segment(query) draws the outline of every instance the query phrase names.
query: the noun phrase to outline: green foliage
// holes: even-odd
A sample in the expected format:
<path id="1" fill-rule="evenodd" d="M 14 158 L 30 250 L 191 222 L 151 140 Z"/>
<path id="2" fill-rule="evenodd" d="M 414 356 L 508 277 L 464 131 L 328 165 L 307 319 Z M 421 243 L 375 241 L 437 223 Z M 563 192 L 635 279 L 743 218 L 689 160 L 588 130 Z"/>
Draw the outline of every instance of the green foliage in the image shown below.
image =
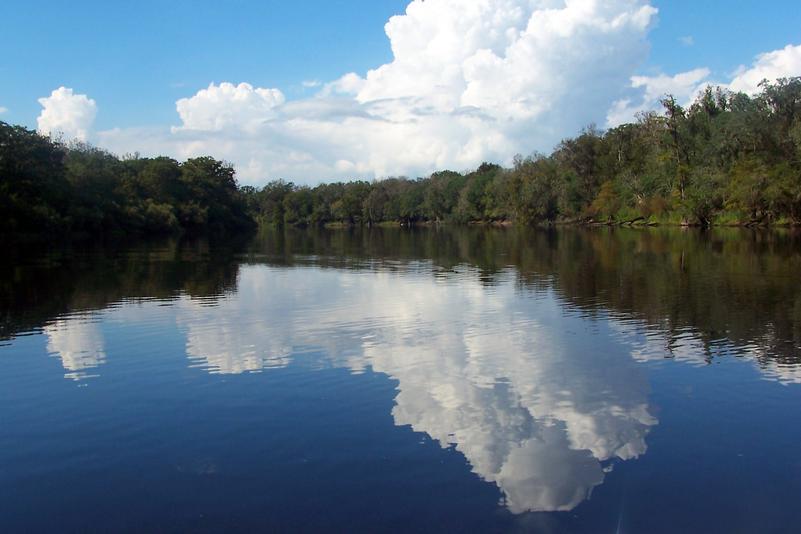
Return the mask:
<path id="1" fill-rule="evenodd" d="M 647 222 L 700 225 L 735 224 L 801 223 L 801 79 L 794 78 L 763 85 L 763 93 L 754 97 L 709 87 L 686 110 L 669 95 L 663 99 L 664 114 L 650 113 L 640 115 L 636 123 L 622 125 L 604 132 L 589 126 L 577 138 L 563 140 L 550 156 L 516 157 L 513 168 L 505 169 L 487 162 L 468 174 L 444 170 L 423 179 L 390 178 L 372 183 L 358 182 L 322 185 L 309 189 L 281 182 L 270 184 L 260 191 L 250 191 L 248 205 L 257 220 L 300 225 L 338 223 L 346 225 L 456 221 L 461 223 L 511 221 L 523 225 L 564 221 L 626 222 L 643 219 Z"/>
<path id="2" fill-rule="evenodd" d="M 210 158 L 195 158 L 182 163 L 166 157 L 121 160 L 101 150 L 84 145 L 65 146 L 21 127 L 0 123 L 0 208 L 5 218 L 4 230 L 13 233 L 44 233 L 56 230 L 90 232 L 168 232 L 177 231 L 229 232 L 252 224 L 305 226 L 437 223 L 452 221 L 462 223 L 511 221 L 523 225 L 569 221 L 625 222 L 639 220 L 700 225 L 801 223 L 801 77 L 762 83 L 762 92 L 755 96 L 708 88 L 686 109 L 668 94 L 663 100 L 664 114 L 644 113 L 634 122 L 602 132 L 591 125 L 574 138 L 562 140 L 550 156 L 516 157 L 512 169 L 485 162 L 472 172 L 441 171 L 423 179 L 388 178 L 370 183 L 359 181 L 304 187 L 278 180 L 259 188 L 237 186 L 232 166 Z"/>
<path id="3" fill-rule="evenodd" d="M 70 185 L 65 176 L 64 161 L 66 153 L 64 148 L 48 139 L 20 126 L 13 126 L 0 122 L 0 211 L 3 215 L 3 230 L 9 232 L 51 232 L 66 224 Z"/>
<path id="4" fill-rule="evenodd" d="M 781 162 L 770 169 L 767 186 L 764 192 L 770 212 L 777 218 L 785 217 L 795 224 L 801 223 L 801 170 L 798 166 L 794 166 L 789 162 Z"/>
<path id="5" fill-rule="evenodd" d="M 615 190 L 615 185 L 610 181 L 606 181 L 602 185 L 598 194 L 592 203 L 589 210 L 594 216 L 606 220 L 612 220 L 614 216 L 621 208 L 621 203 L 619 195 Z"/>
<path id="6" fill-rule="evenodd" d="M 727 207 L 751 221 L 755 221 L 763 219 L 768 215 L 767 210 L 768 205 L 765 190 L 768 185 L 768 168 L 762 161 L 753 157 L 746 157 L 736 163 L 731 170 L 728 192 Z"/>
<path id="7" fill-rule="evenodd" d="M 247 229 L 255 226 L 247 211 L 247 195 L 238 189 L 232 166 L 207 157 L 191 159 L 183 163 L 167 158 L 141 158 L 121 160 L 105 151 L 80 143 L 67 146 L 19 126 L 13 126 L 0 122 L 0 209 L 5 219 L 1 233 L 20 237 L 24 235 L 54 237 L 67 234 L 152 234 L 182 231 L 222 233 Z"/>

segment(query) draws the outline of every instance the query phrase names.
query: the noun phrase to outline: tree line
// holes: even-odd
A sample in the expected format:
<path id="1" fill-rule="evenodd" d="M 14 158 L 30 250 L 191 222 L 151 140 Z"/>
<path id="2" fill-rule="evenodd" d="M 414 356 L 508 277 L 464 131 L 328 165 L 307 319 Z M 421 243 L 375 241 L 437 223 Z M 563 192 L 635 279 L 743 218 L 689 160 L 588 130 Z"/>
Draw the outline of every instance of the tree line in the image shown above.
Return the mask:
<path id="1" fill-rule="evenodd" d="M 0 212 L 3 218 L 0 233 L 15 236 L 33 236 L 88 235 L 169 234 L 177 232 L 226 233 L 254 227 L 253 217 L 247 213 L 245 199 L 237 184 L 233 167 L 209 157 L 192 158 L 182 163 L 168 157 L 142 158 L 133 156 L 120 158 L 100 149 L 81 143 L 66 144 L 25 128 L 0 122 Z"/>
<path id="2" fill-rule="evenodd" d="M 542 223 L 649 223 L 701 225 L 724 224 L 801 224 L 801 77 L 762 83 L 760 94 L 753 96 L 709 87 L 686 110 L 669 95 L 662 100 L 664 112 L 641 113 L 635 122 L 604 131 L 589 126 L 576 137 L 563 140 L 550 155 L 517 156 L 511 169 L 486 162 L 472 172 L 441 171 L 423 179 L 389 178 L 379 181 L 323 184 L 313 188 L 275 180 L 260 189 L 244 188 L 249 211 L 261 223 L 311 226 L 329 223 L 357 224 L 441 222 L 513 222 L 524 225 Z"/>
<path id="3" fill-rule="evenodd" d="M 30 130 L 0 122 L 0 210 L 4 215 L 4 233 L 84 232 L 165 233 L 179 230 L 229 232 L 250 228 L 255 224 L 304 226 L 438 223 L 511 222 L 522 225 L 547 223 L 740 224 L 744 225 L 801 224 L 801 77 L 762 82 L 760 94 L 752 96 L 709 87 L 686 109 L 670 96 L 663 98 L 663 112 L 641 113 L 635 122 L 603 131 L 589 126 L 576 137 L 563 140 L 550 155 L 517 156 L 511 169 L 487 162 L 470 172 L 441 171 L 424 178 L 391 177 L 382 180 L 329 183 L 311 187 L 278 180 L 259 188 L 238 186 L 232 166 L 205 156 L 180 163 L 170 158 L 117 157 L 92 146 L 61 143 Z"/>

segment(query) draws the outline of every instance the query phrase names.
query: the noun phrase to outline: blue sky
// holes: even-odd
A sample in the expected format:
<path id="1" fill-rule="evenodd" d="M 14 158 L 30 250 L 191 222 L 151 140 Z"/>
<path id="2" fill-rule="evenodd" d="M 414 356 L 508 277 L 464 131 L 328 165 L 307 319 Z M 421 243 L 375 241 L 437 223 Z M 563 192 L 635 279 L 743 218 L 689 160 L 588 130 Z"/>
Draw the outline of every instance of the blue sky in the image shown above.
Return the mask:
<path id="1" fill-rule="evenodd" d="M 0 34 L 0 49 L 4 50 L 0 64 L 0 104 L 11 110 L 4 119 L 34 126 L 40 107 L 36 99 L 63 85 L 91 95 L 101 105 L 98 128 L 175 121 L 175 99 L 192 94 L 213 81 L 247 81 L 257 86 L 279 87 L 289 95 L 301 94 L 303 80 L 332 80 L 349 71 L 363 71 L 390 60 L 391 52 L 383 27 L 389 17 L 404 10 L 406 2 L 381 0 L 230 1 L 143 0 L 137 2 L 4 0 L 0 5 L 0 20 L 4 29 Z"/>
<path id="2" fill-rule="evenodd" d="M 775 0 L 765 1 L 743 0 L 671 0 L 652 2 L 659 10 L 659 21 L 651 34 L 652 52 L 645 70 L 655 67 L 671 72 L 691 69 L 700 66 L 707 66 L 722 74 L 728 73 L 742 64 L 749 64 L 754 56 L 760 53 L 780 48 L 790 44 L 801 44 L 801 4 L 796 0 Z M 694 41 L 693 47 L 683 47 L 676 40 L 685 36 L 691 36 Z"/>
<path id="3" fill-rule="evenodd" d="M 96 101 L 96 112 L 91 131 L 142 128 L 192 127 L 176 111 L 176 100 L 192 97 L 211 83 L 246 82 L 254 88 L 278 88 L 286 102 L 306 101 L 320 92 L 320 87 L 304 87 L 303 81 L 331 82 L 352 71 L 363 78 L 369 70 L 394 61 L 384 25 L 392 15 L 403 14 L 410 0 L 306 0 L 302 2 L 233 0 L 225 1 L 145 0 L 133 2 L 6 0 L 0 4 L 0 50 L 0 108 L 5 108 L 0 120 L 35 127 L 42 107 L 36 100 L 63 86 Z M 729 1 L 650 0 L 659 12 L 639 35 L 625 34 L 625 44 L 613 39 L 607 46 L 631 57 L 612 71 L 594 74 L 598 80 L 639 75 L 649 77 L 672 76 L 701 67 L 709 68 L 705 81 L 728 82 L 737 66 L 750 66 L 757 55 L 801 43 L 801 8 L 797 0 Z M 367 175 L 393 171 L 392 165 L 361 164 L 348 159 L 355 166 L 340 165 Z M 564 132 L 546 127 L 552 137 L 524 139 L 536 149 L 542 149 Z M 607 109 L 589 110 L 575 119 L 602 123 Z M 587 99 L 587 106 L 605 105 L 624 97 L 622 89 L 608 92 L 607 101 Z M 645 0 L 614 0 L 621 12 L 632 11 L 634 4 L 648 5 Z M 121 140 L 90 135 L 92 142 L 105 141 L 116 150 L 127 148 Z M 434 7 L 423 6 L 413 25 L 436 16 Z M 453 10 L 461 10 L 470 1 L 428 0 L 429 5 L 451 3 Z M 398 67 L 411 79 L 427 80 L 426 73 Z M 482 158 L 502 151 L 485 139 Z M 526 4 L 526 0 L 485 0 L 492 4 Z M 383 98 L 400 96 L 386 86 L 384 91 L 371 92 Z M 164 148 L 182 156 L 186 151 L 166 142 Z M 591 37 L 576 33 L 577 48 L 583 45 Z M 370 99 L 353 89 L 359 106 Z M 627 105 L 628 111 L 648 106 L 647 102 Z M 442 148 L 442 153 L 456 153 L 457 148 Z M 231 156 L 237 163 L 248 155 Z M 309 146 L 301 149 L 316 158 Z M 431 97 L 424 91 L 415 98 Z M 573 119 L 562 122 L 574 128 Z M 460 23 L 456 13 L 452 24 Z"/>

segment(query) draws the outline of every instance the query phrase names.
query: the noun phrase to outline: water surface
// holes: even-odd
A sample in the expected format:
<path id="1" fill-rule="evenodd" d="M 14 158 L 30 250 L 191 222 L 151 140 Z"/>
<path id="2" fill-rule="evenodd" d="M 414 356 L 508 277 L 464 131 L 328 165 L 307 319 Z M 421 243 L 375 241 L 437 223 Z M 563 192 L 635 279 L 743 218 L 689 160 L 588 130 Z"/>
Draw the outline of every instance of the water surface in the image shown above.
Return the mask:
<path id="1" fill-rule="evenodd" d="M 0 386 L 0 531 L 358 530 L 604 532 L 792 532 L 801 529 L 801 237 L 790 232 L 572 229 L 555 230 L 455 229 L 267 232 L 246 243 L 167 242 L 124 246 L 9 252 L 1 265 Z"/>

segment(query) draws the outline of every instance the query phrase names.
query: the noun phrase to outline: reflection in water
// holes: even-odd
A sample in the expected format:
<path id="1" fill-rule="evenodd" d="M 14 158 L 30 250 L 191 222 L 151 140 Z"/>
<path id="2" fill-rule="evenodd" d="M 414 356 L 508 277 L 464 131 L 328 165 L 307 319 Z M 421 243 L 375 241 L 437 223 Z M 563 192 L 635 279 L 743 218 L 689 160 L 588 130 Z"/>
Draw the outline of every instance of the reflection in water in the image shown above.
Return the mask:
<path id="1" fill-rule="evenodd" d="M 610 326 L 616 330 L 621 341 L 631 347 L 631 354 L 637 361 L 646 362 L 670 359 L 692 365 L 701 366 L 708 365 L 716 356 L 733 355 L 751 362 L 765 378 L 785 385 L 794 384 L 801 384 L 801 367 L 793 362 L 785 363 L 773 357 L 767 347 L 776 346 L 776 340 L 766 339 L 761 343 L 751 343 L 739 346 L 726 339 L 721 339 L 708 344 L 695 332 L 690 329 L 674 335 L 668 335 L 657 330 L 644 330 L 640 323 L 629 321 L 611 321 Z"/>
<path id="2" fill-rule="evenodd" d="M 577 506 L 604 477 L 601 463 L 613 458 L 632 459 L 646 452 L 645 434 L 656 421 L 647 411 L 647 384 L 642 371 L 625 355 L 605 356 L 560 350 L 560 343 L 538 325 L 516 320 L 493 325 L 487 320 L 466 327 L 460 338 L 451 338 L 427 350 L 412 343 L 378 343 L 369 347 L 364 356 L 373 368 L 399 380 L 399 392 L 393 414 L 398 425 L 408 424 L 444 444 L 453 443 L 466 457 L 477 474 L 500 487 L 512 512 L 569 510 Z"/>
<path id="3" fill-rule="evenodd" d="M 47 351 L 61 359 L 62 365 L 66 371 L 65 377 L 76 381 L 92 377 L 88 372 L 104 364 L 106 359 L 104 338 L 98 322 L 88 317 L 73 316 L 64 319 L 60 319 L 44 327 L 44 332 L 48 339 L 47 346 Z"/>
<path id="4" fill-rule="evenodd" d="M 397 425 L 406 425 L 462 452 L 480 477 L 499 485 L 512 512 L 569 510 L 577 506 L 602 479 L 610 459 L 633 459 L 646 452 L 645 434 L 657 422 L 647 409 L 648 384 L 643 370 L 626 352 L 577 350 L 566 338 L 565 328 L 582 328 L 581 318 L 563 317 L 554 325 L 554 315 L 560 313 L 551 300 L 520 300 L 511 279 L 487 291 L 470 271 L 452 282 L 436 283 L 427 276 L 409 273 L 379 273 L 368 276 L 350 271 L 282 270 L 251 266 L 242 270 L 238 295 L 221 299 L 216 307 L 200 307 L 187 300 L 179 307 L 177 323 L 187 331 L 187 351 L 191 360 L 214 373 L 239 373 L 288 363 L 288 355 L 306 347 L 326 354 L 330 364 L 346 366 L 356 372 L 369 368 L 398 380 L 398 393 L 393 414 Z"/>
<path id="5" fill-rule="evenodd" d="M 796 365 L 782 364 L 766 357 L 763 351 L 757 349 L 756 359 L 760 362 L 759 366 L 765 377 L 772 380 L 775 380 L 785 385 L 794 384 L 801 384 L 801 367 Z"/>
<path id="6" fill-rule="evenodd" d="M 192 367 L 203 368 L 213 374 L 233 375 L 249 372 L 259 372 L 268 368 L 283 367 L 287 365 L 290 351 L 286 346 L 272 347 L 270 338 L 264 338 L 268 331 L 255 322 L 244 320 L 240 315 L 241 309 L 232 310 L 232 314 L 221 317 L 199 314 L 190 301 L 186 309 L 180 310 L 194 319 L 179 319 L 179 324 L 188 329 L 186 347 L 187 355 L 193 363 Z"/>
<path id="7" fill-rule="evenodd" d="M 81 279 L 82 269 L 57 269 L 71 276 L 47 287 L 50 270 L 37 266 L 22 272 L 30 284 L 0 283 L 6 303 L 0 339 L 40 324 L 48 338 L 47 350 L 60 357 L 68 378 L 80 380 L 106 361 L 105 344 L 98 320 L 112 320 L 121 325 L 151 321 L 158 302 L 106 307 L 133 295 L 173 299 L 158 315 L 180 331 L 191 367 L 222 375 L 253 373 L 297 363 L 318 367 L 336 366 L 358 373 L 373 370 L 398 381 L 393 416 L 396 424 L 410 427 L 460 451 L 478 476 L 499 486 L 510 512 L 571 510 L 585 500 L 619 461 L 632 460 L 646 453 L 648 432 L 658 423 L 649 404 L 648 362 L 666 359 L 703 366 L 722 356 L 733 356 L 752 363 L 765 378 L 785 384 L 801 384 L 801 253 L 793 235 L 578 231 L 546 232 L 468 230 L 452 231 L 283 234 L 255 244 L 247 257 L 216 256 L 203 249 L 168 248 L 155 257 L 131 255 L 96 268 L 109 277 L 103 290 L 96 289 L 97 272 Z M 66 309 L 101 310 L 92 317 L 73 315 L 52 321 Z M 49 295 L 70 283 L 74 286 L 59 299 Z"/>
<path id="8" fill-rule="evenodd" d="M 282 307 L 290 304 L 285 301 L 274 300 L 276 287 L 271 282 L 274 277 L 256 276 L 245 270 L 245 277 L 239 281 L 238 293 L 210 304 L 192 299 L 183 299 L 177 304 L 176 321 L 180 328 L 186 332 L 186 351 L 193 367 L 203 368 L 213 374 L 233 375 L 287 366 L 291 352 L 292 340 L 285 332 L 275 332 L 286 312 Z"/>

